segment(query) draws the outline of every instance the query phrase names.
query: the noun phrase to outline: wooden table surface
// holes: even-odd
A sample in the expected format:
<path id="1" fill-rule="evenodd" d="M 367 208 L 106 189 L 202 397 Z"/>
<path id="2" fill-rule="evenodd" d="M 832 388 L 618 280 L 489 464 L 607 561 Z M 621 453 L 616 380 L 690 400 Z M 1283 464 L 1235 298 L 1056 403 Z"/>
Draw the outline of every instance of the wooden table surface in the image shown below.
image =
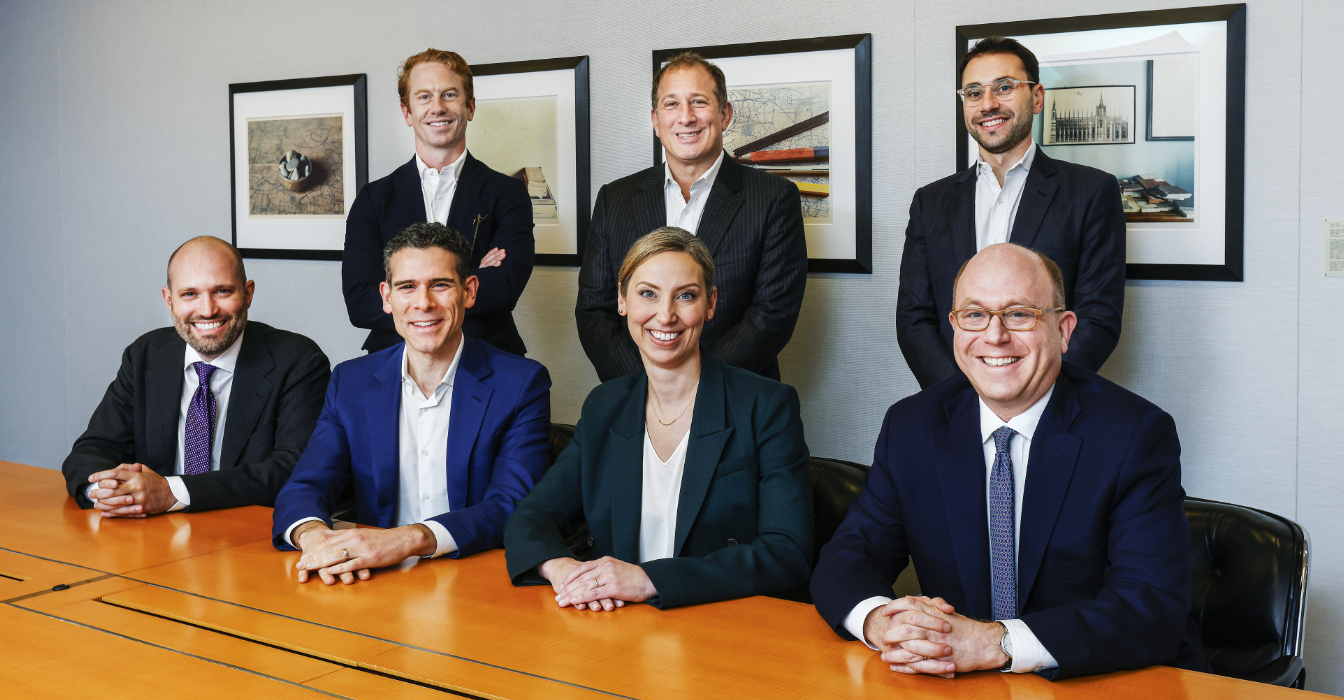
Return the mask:
<path id="1" fill-rule="evenodd" d="M 850 697 L 1068 699 L 1131 697 L 1246 699 L 1307 697 L 1314 694 L 1162 667 L 1052 683 L 1033 675 L 975 673 L 951 680 L 894 674 L 862 643 L 841 641 L 808 605 L 762 597 L 663 611 L 639 604 L 605 614 L 556 608 L 549 587 L 514 588 L 509 582 L 500 550 L 461 559 L 410 560 L 353 585 L 298 584 L 293 567 L 299 554 L 274 550 L 269 543 L 269 509 L 253 508 L 90 525 L 64 493 L 62 481 L 20 466 L 0 462 L 0 478 L 31 482 L 30 510 L 50 509 L 33 516 L 57 531 L 50 545 L 37 537 L 19 551 L 53 560 L 40 563 L 0 551 L 0 575 L 69 578 L 93 572 L 118 572 L 66 590 L 27 597 L 0 608 L 1 613 L 21 608 L 49 623 L 56 618 L 119 635 L 120 642 L 208 658 L 271 682 L 296 684 L 341 697 L 445 697 L 437 688 L 488 698 Z M 16 550 L 12 515 L 0 515 L 0 548 Z M 36 493 L 39 482 L 57 490 L 58 498 Z M 0 513 L 11 513 L 8 496 L 0 495 Z"/>

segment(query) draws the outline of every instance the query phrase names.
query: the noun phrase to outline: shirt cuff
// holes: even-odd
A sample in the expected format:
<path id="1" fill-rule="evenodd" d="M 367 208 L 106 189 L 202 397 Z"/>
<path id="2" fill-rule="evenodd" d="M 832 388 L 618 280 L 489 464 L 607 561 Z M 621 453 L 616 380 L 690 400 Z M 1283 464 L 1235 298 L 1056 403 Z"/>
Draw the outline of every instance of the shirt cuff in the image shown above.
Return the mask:
<path id="1" fill-rule="evenodd" d="M 97 499 L 94 499 L 91 495 L 92 491 L 97 488 L 97 483 L 91 483 L 86 489 L 85 494 L 86 498 L 92 502 L 97 502 Z"/>
<path id="2" fill-rule="evenodd" d="M 320 518 L 310 516 L 297 521 L 287 528 L 283 535 L 284 542 L 290 546 L 298 549 L 298 546 L 291 539 L 292 532 L 300 525 L 306 522 L 316 520 L 321 522 Z"/>
<path id="3" fill-rule="evenodd" d="M 190 505 L 190 495 L 181 477 L 179 476 L 169 476 L 165 478 L 177 502 L 170 508 L 168 512 L 172 512 L 182 510 Z"/>
<path id="4" fill-rule="evenodd" d="M 1019 619 L 997 621 L 1006 627 L 1013 653 L 1011 673 L 1027 673 L 1058 668 L 1058 663 L 1050 653 L 1040 642 L 1025 622 Z"/>
<path id="5" fill-rule="evenodd" d="M 436 551 L 430 558 L 435 558 L 457 551 L 458 547 L 454 539 L 445 526 L 438 522 L 433 520 L 424 520 L 421 523 L 430 529 L 434 535 L 436 540 Z"/>
<path id="6" fill-rule="evenodd" d="M 862 601 L 855 606 L 845 619 L 844 626 L 847 631 L 870 648 L 876 651 L 879 648 L 869 643 L 864 634 L 864 624 L 869 613 L 875 608 L 892 602 L 893 598 L 877 596 Z"/>

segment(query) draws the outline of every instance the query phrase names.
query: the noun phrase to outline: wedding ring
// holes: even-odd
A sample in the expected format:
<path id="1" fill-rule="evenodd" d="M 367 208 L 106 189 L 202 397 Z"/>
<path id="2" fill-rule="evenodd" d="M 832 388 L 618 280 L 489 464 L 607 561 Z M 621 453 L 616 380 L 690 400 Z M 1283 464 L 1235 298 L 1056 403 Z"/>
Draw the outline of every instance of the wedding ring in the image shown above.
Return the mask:
<path id="1" fill-rule="evenodd" d="M 349 556 L 348 549 L 343 548 L 342 551 L 343 558 L 346 560 L 350 560 L 350 554 Z"/>

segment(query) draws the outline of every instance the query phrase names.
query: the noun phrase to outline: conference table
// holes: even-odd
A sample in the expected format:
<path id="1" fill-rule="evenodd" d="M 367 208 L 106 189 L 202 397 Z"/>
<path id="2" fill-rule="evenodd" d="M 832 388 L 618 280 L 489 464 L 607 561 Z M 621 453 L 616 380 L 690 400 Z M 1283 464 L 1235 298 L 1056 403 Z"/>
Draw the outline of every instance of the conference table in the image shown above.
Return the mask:
<path id="1" fill-rule="evenodd" d="M 174 513 L 137 520 L 103 519 L 68 498 L 60 472 L 0 461 L 0 696 L 24 698 L 72 698 L 152 692 L 175 698 L 445 698 L 454 695 L 485 698 L 893 698 L 1002 698 L 1015 700 L 1156 697 L 1165 700 L 1294 698 L 1317 694 L 1163 667 L 1051 683 L 1037 676 L 983 672 L 946 679 L 893 673 L 864 644 L 840 639 L 808 605 L 763 596 L 665 611 L 633 604 L 609 613 L 557 608 L 550 587 L 513 587 L 500 550 L 459 559 L 409 560 L 352 585 L 297 582 L 297 553 L 275 551 L 270 542 L 271 510 L 260 506 L 201 513 Z"/>

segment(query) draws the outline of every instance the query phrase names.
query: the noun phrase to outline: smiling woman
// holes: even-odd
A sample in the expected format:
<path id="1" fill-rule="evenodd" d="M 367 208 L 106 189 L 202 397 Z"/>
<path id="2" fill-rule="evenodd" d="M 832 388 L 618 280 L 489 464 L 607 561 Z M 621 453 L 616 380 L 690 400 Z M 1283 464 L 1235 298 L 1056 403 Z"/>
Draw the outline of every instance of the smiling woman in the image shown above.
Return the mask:
<path id="1" fill-rule="evenodd" d="M 618 308 L 639 351 L 644 371 L 604 383 L 588 395 L 574 440 L 531 494 L 523 500 L 504 531 L 509 572 L 516 585 L 552 584 L 558 606 L 608 612 L 629 602 L 646 602 L 662 608 L 796 589 L 807 581 L 812 535 L 811 494 L 796 391 L 790 387 L 720 362 L 700 347 L 701 330 L 715 311 L 714 264 L 705 243 L 685 230 L 667 226 L 642 237 L 629 249 L 618 277 Z M 562 532 L 580 522 L 589 524 L 588 561 L 579 561 L 565 545 Z"/>

